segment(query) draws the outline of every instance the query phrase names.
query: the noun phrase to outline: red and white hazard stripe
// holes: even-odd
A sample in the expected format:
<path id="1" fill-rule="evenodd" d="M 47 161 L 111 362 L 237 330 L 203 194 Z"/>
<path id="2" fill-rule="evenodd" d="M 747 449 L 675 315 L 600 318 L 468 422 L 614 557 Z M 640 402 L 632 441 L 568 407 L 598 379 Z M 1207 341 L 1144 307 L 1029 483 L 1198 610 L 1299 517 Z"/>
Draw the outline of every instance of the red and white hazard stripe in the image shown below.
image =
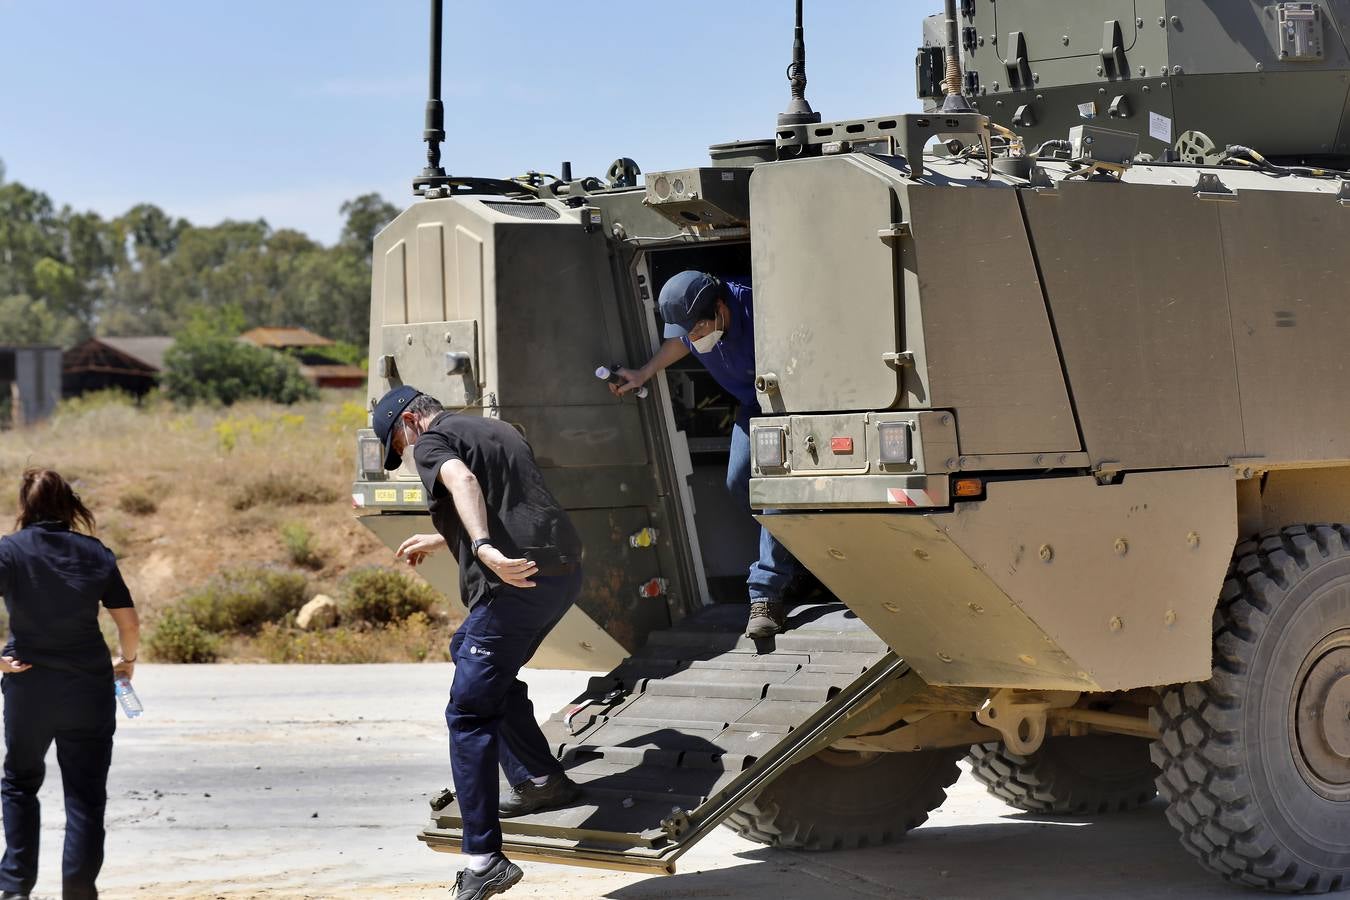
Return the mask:
<path id="1" fill-rule="evenodd" d="M 937 505 L 936 501 L 926 489 L 912 488 L 887 488 L 887 498 L 889 504 L 908 508 L 927 507 L 932 507 Z"/>

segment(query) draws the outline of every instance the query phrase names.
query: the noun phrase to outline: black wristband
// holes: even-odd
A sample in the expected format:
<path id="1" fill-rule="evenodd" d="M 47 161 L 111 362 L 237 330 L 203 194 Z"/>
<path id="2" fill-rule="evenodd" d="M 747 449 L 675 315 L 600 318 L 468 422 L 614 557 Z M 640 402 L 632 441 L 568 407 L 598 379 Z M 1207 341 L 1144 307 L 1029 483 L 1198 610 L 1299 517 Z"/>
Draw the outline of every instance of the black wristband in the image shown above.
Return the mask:
<path id="1" fill-rule="evenodd" d="M 473 541 L 471 545 L 471 552 L 475 559 L 478 559 L 479 552 L 482 547 L 490 545 L 492 543 L 490 538 L 482 538 Z"/>

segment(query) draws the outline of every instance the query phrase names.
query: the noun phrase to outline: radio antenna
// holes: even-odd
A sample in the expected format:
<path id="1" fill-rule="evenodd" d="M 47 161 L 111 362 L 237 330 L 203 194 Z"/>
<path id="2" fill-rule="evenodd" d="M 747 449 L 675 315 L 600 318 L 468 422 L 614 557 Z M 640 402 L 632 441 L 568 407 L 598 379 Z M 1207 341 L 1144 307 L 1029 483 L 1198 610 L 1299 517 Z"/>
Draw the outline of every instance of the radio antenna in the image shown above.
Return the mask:
<path id="1" fill-rule="evenodd" d="M 443 186 L 447 181 L 447 174 L 441 163 L 441 144 L 445 141 L 444 118 L 444 109 L 441 97 L 442 53 L 442 18 L 443 0 L 430 0 L 430 51 L 429 98 L 426 107 L 423 139 L 427 145 L 427 165 L 413 182 L 414 195 L 424 196 L 428 189 Z"/>
<path id="2" fill-rule="evenodd" d="M 943 113 L 954 113 L 975 112 L 973 108 L 963 93 L 964 83 L 961 61 L 959 39 L 959 25 L 957 15 L 956 0 L 945 0 L 946 22 L 946 46 L 945 50 L 946 68 L 944 81 L 946 96 L 942 109 Z"/>
<path id="3" fill-rule="evenodd" d="M 821 115 L 813 110 L 805 96 L 807 83 L 803 17 L 803 0 L 796 0 L 796 21 L 794 34 L 793 59 L 787 70 L 787 75 L 791 90 L 791 99 L 788 110 L 778 115 L 778 123 L 779 127 L 821 123 Z"/>

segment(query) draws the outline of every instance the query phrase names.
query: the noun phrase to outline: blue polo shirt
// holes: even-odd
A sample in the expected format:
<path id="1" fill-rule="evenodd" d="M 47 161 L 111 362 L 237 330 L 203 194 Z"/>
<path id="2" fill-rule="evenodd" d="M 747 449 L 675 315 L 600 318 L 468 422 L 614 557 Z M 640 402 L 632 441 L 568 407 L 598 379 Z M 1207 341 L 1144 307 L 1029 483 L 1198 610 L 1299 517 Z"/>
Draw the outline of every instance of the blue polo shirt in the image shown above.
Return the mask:
<path id="1" fill-rule="evenodd" d="M 681 339 L 722 388 L 737 399 L 741 406 L 738 417 L 744 419 L 761 414 L 754 385 L 756 380 L 752 289 L 747 280 L 724 280 L 730 298 L 727 302 L 732 322 L 720 341 L 707 354 L 697 351 L 687 336 Z"/>
<path id="2" fill-rule="evenodd" d="M 2 653 L 34 666 L 95 673 L 111 672 L 111 658 L 98 624 L 99 605 L 112 609 L 133 607 L 132 599 L 111 551 L 95 538 L 73 532 L 60 523 L 37 523 L 0 539 L 0 590 L 10 617 L 10 636 Z"/>

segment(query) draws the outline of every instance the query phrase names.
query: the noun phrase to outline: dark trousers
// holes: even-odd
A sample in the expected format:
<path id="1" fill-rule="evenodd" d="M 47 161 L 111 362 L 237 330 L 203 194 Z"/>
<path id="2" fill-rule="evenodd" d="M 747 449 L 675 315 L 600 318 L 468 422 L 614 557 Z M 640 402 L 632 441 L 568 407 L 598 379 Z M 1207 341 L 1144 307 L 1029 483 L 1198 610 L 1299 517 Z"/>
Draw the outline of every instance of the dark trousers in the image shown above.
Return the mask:
<path id="1" fill-rule="evenodd" d="M 35 667 L 23 673 L 3 676 L 5 757 L 0 791 L 6 846 L 0 869 L 0 890 L 29 894 L 38 879 L 40 816 L 38 792 L 45 778 L 45 756 L 54 741 L 63 782 L 67 818 L 62 872 L 64 900 L 90 900 L 97 897 L 95 882 L 104 858 L 106 783 L 111 760 L 115 723 L 115 703 L 111 674 L 93 675 Z"/>
<path id="2" fill-rule="evenodd" d="M 759 557 L 750 567 L 747 583 L 749 600 L 782 600 L 785 593 L 800 570 L 800 565 L 788 550 L 766 528 L 760 525 Z M 751 467 L 750 416 L 742 415 L 736 419 L 733 431 L 726 484 L 733 501 L 749 516 L 751 512 L 749 493 Z"/>
<path id="3" fill-rule="evenodd" d="M 451 641 L 450 649 L 455 668 L 449 704 L 446 709 L 453 778 L 463 824 L 463 852 L 482 855 L 501 850 L 502 836 L 498 814 L 499 792 L 498 763 L 513 787 L 532 777 L 543 777 L 563 771 L 536 721 L 525 683 L 517 678 L 520 669 L 579 596 L 582 578 L 579 568 L 572 574 L 554 577 L 535 576 L 536 587 L 521 590 L 500 584 L 491 598 L 477 602 Z"/>

